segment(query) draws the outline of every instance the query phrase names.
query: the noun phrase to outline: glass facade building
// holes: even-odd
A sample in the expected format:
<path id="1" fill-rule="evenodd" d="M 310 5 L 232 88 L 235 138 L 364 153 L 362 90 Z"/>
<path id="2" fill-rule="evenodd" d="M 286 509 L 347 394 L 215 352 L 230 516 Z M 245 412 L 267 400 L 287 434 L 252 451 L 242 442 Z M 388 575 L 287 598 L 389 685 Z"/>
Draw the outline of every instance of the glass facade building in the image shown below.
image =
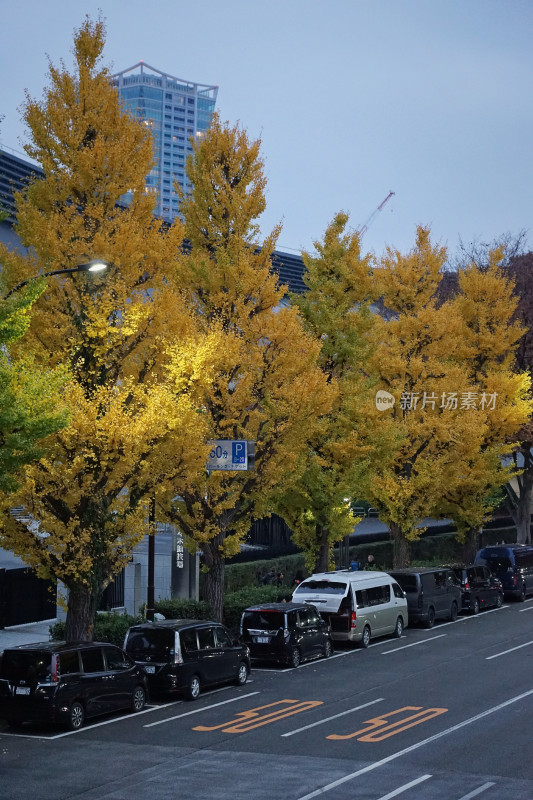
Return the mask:
<path id="1" fill-rule="evenodd" d="M 169 221 L 178 216 L 179 202 L 173 183 L 178 182 L 187 195 L 192 189 L 185 172 L 186 158 L 192 151 L 191 141 L 199 139 L 209 126 L 215 108 L 218 86 L 210 86 L 189 82 L 166 74 L 142 62 L 112 76 L 111 81 L 117 88 L 125 111 L 149 128 L 153 136 L 155 164 L 146 179 L 146 192 L 156 194 L 155 214 Z M 132 199 L 126 195 L 124 200 Z"/>

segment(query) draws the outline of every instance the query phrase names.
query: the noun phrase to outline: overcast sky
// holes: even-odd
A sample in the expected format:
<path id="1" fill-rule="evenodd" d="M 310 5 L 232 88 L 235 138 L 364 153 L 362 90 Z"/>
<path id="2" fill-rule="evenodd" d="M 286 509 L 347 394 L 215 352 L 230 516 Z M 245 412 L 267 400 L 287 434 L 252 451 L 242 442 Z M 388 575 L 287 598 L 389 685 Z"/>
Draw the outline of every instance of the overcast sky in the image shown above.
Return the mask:
<path id="1" fill-rule="evenodd" d="M 371 224 L 362 241 L 365 249 L 381 253 L 387 244 L 404 251 L 412 248 L 417 224 L 430 225 L 434 239 L 455 251 L 459 239 L 488 241 L 504 233 L 529 229 L 528 246 L 533 248 L 533 0 L 150 0 L 70 0 L 4 0 L 0 17 L 1 115 L 0 144 L 21 152 L 26 135 L 18 110 L 26 90 L 37 99 L 47 82 L 47 54 L 56 65 L 63 58 L 70 69 L 73 32 L 87 13 L 95 19 L 100 8 L 107 23 L 106 64 L 117 72 L 141 61 L 184 80 L 220 85 L 217 106 L 223 119 L 240 123 L 254 139 L 260 136 L 268 180 L 267 209 L 261 221 L 264 233 L 280 220 L 284 223 L 278 249 L 311 249 L 337 211 L 348 211 L 352 228 L 361 227 L 391 190 L 396 193 Z"/>

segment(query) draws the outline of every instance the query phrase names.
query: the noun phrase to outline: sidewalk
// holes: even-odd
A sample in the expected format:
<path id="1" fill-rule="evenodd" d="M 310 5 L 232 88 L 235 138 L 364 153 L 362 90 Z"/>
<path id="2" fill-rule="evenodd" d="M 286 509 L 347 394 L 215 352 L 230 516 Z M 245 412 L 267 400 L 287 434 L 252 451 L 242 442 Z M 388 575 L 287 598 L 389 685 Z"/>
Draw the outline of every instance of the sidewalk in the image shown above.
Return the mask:
<path id="1" fill-rule="evenodd" d="M 0 653 L 7 648 L 30 643 L 48 641 L 49 639 L 49 627 L 57 621 L 54 619 L 44 621 L 0 629 Z"/>

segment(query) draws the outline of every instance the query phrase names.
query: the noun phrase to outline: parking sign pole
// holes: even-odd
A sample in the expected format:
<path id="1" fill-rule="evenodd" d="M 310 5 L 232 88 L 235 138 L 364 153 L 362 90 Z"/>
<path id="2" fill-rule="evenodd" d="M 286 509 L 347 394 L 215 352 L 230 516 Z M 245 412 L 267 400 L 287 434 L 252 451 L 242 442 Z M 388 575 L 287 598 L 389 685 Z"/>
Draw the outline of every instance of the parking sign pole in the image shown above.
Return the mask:
<path id="1" fill-rule="evenodd" d="M 149 523 L 150 529 L 148 537 L 148 567 L 146 618 L 150 621 L 154 621 L 155 607 L 155 494 L 150 498 L 149 519 Z"/>

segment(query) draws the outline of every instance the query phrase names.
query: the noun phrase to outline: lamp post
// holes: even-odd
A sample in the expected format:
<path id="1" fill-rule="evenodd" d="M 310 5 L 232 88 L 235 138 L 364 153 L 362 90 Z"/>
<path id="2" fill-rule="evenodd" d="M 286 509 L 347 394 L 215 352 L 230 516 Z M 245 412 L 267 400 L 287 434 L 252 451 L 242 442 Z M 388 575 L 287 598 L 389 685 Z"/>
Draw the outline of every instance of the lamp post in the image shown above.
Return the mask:
<path id="1" fill-rule="evenodd" d="M 59 275 L 70 274 L 78 272 L 97 272 L 105 270 L 108 266 L 108 264 L 101 260 L 93 260 L 89 262 L 80 264 L 75 267 L 49 271 L 25 280 L 15 286 L 3 297 L 4 301 L 14 293 L 33 281 L 43 277 L 47 277 Z"/>

